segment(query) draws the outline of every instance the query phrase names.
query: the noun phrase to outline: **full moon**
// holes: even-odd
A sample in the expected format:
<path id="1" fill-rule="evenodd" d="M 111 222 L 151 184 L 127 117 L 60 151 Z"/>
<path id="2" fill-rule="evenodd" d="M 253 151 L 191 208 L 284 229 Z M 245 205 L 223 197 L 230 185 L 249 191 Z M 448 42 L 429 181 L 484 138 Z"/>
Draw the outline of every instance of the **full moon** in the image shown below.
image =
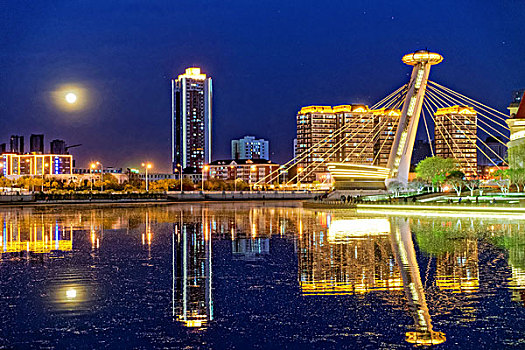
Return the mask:
<path id="1" fill-rule="evenodd" d="M 77 99 L 77 98 L 76 94 L 75 94 L 71 92 L 69 93 L 67 93 L 65 97 L 66 102 L 70 103 L 71 104 L 75 103 Z"/>

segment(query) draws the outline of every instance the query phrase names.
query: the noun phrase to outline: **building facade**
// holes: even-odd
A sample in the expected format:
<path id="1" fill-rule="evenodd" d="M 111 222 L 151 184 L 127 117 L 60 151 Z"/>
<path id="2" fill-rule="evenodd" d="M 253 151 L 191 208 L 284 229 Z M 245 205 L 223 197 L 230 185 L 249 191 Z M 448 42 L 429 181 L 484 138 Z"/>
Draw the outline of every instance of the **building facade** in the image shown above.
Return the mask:
<path id="1" fill-rule="evenodd" d="M 237 140 L 231 140 L 231 149 L 232 159 L 264 159 L 269 160 L 269 141 L 262 139 L 257 139 L 253 136 L 245 136 L 244 138 Z"/>
<path id="2" fill-rule="evenodd" d="M 477 135 L 477 113 L 473 108 L 466 106 L 454 106 L 450 107 L 437 109 L 434 115 L 435 123 L 435 155 L 445 158 L 455 158 L 458 162 L 462 172 L 468 177 L 477 176 L 477 149 L 476 145 Z"/>
<path id="3" fill-rule="evenodd" d="M 510 118 L 506 121 L 510 130 L 510 140 L 507 144 L 508 148 L 509 164 L 511 168 L 517 168 L 525 166 L 523 160 L 525 152 L 525 90 L 521 90 L 513 93 L 513 100 L 509 106 Z"/>
<path id="4" fill-rule="evenodd" d="M 44 154 L 40 155 L 34 154 L 27 154 L 23 155 L 10 153 L 2 155 L 2 160 L 3 176 L 24 176 L 47 175 L 71 175 L 73 160 L 71 155 L 64 155 Z"/>
<path id="5" fill-rule="evenodd" d="M 338 162 L 386 166 L 399 121 L 400 111 L 396 109 L 381 109 L 373 110 L 364 105 L 343 105 L 334 107 L 326 106 L 313 106 L 303 107 L 297 114 L 297 135 L 296 158 L 300 181 L 309 182 L 314 181 L 327 172 L 327 164 L 331 162 Z"/>
<path id="6" fill-rule="evenodd" d="M 226 181 L 232 181 L 238 179 L 240 179 L 247 183 L 252 184 L 261 181 L 261 183 L 270 183 L 276 181 L 279 175 L 277 171 L 279 168 L 279 164 L 273 163 L 270 161 L 262 159 L 258 159 L 238 160 L 231 159 L 227 160 L 212 161 L 203 173 L 205 181 L 213 178 Z"/>
<path id="7" fill-rule="evenodd" d="M 172 80 L 172 167 L 173 173 L 179 167 L 178 164 L 184 169 L 188 168 L 201 169 L 204 165 L 211 162 L 212 95 L 212 79 L 201 72 L 200 68 L 187 68 L 185 73 Z"/>

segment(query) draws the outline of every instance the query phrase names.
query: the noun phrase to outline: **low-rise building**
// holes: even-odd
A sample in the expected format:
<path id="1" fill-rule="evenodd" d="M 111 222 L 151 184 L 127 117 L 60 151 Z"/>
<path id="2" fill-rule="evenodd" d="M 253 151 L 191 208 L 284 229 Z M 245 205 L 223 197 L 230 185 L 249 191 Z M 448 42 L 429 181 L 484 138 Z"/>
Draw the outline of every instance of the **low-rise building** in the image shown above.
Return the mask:
<path id="1" fill-rule="evenodd" d="M 72 175 L 72 169 L 73 159 L 71 155 L 38 154 L 21 154 L 7 153 L 2 155 L 2 161 L 1 165 L 3 169 L 3 175 L 7 177 L 29 176 L 42 175 Z"/>
<path id="2" fill-rule="evenodd" d="M 227 181 L 240 179 L 247 183 L 253 183 L 261 181 L 261 183 L 269 183 L 275 181 L 277 181 L 279 165 L 270 161 L 262 159 L 237 160 L 229 159 L 227 160 L 218 160 L 211 163 L 203 170 L 204 180 L 212 179 L 213 178 Z"/>

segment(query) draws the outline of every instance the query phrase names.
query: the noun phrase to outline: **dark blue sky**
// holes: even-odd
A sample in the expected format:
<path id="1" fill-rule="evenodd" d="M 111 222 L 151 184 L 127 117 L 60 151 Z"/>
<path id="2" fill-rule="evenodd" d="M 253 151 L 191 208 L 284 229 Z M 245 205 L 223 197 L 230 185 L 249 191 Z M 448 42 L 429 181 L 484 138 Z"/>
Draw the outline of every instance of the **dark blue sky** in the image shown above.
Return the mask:
<path id="1" fill-rule="evenodd" d="M 423 48 L 441 53 L 446 59 L 432 70 L 431 79 L 502 110 L 509 104 L 512 90 L 525 87 L 525 0 L 430 1 L 194 1 L 139 1 L 127 0 L 97 1 L 43 1 L 4 1 L 0 5 L 0 142 L 7 142 L 10 134 L 46 133 L 46 145 L 52 138 L 63 138 L 69 143 L 83 143 L 82 147 L 73 150 L 78 166 L 86 166 L 90 159 L 101 160 L 105 166 L 136 166 L 146 159 L 152 160 L 157 170 L 168 171 L 170 167 L 170 80 L 191 65 L 201 66 L 204 72 L 213 77 L 214 93 L 213 159 L 225 158 L 230 156 L 230 140 L 249 134 L 268 139 L 274 160 L 282 162 L 291 158 L 297 110 L 303 105 L 361 103 L 372 104 L 407 81 L 410 68 L 401 63 L 402 54 Z M 82 112 L 70 113 L 57 109 L 50 99 L 50 92 L 65 83 L 83 84 L 91 94 L 90 106 Z"/>

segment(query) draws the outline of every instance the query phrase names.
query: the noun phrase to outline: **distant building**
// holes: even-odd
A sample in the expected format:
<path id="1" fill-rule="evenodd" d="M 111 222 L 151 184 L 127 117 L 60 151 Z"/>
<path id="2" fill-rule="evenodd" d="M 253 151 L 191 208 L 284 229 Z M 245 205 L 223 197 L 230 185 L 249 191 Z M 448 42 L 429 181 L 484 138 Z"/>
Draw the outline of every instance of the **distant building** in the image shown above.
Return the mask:
<path id="1" fill-rule="evenodd" d="M 269 142 L 263 139 L 256 139 L 252 136 L 245 136 L 244 138 L 237 140 L 231 140 L 231 148 L 232 159 L 269 159 Z"/>
<path id="2" fill-rule="evenodd" d="M 71 155 L 64 155 L 44 154 L 40 155 L 32 154 L 26 154 L 22 155 L 18 154 L 4 154 L 1 159 L 3 163 L 3 172 L 4 176 L 22 176 L 27 175 L 31 176 L 38 175 L 55 175 L 72 174 L 72 168 L 73 160 Z"/>
<path id="3" fill-rule="evenodd" d="M 19 154 L 23 154 L 24 152 L 24 137 L 22 136 L 16 135 L 12 135 L 10 139 L 10 147 L 9 152 Z"/>
<path id="4" fill-rule="evenodd" d="M 38 154 L 42 154 L 45 153 L 44 146 L 44 135 L 42 134 L 31 134 L 30 139 L 30 153 Z"/>
<path id="5" fill-rule="evenodd" d="M 66 144 L 64 140 L 56 139 L 50 142 L 50 152 L 53 154 L 67 154 L 66 145 Z"/>
<path id="6" fill-rule="evenodd" d="M 192 168 L 199 170 L 206 164 L 211 162 L 212 99 L 212 79 L 201 73 L 200 68 L 187 68 L 185 73 L 172 80 L 172 170 L 174 173 L 180 163 L 183 169 Z"/>
<path id="7" fill-rule="evenodd" d="M 468 176 L 477 176 L 477 150 L 476 146 L 477 134 L 477 113 L 473 108 L 466 106 L 454 106 L 450 107 L 437 109 L 434 115 L 435 123 L 435 155 L 445 158 L 455 158 L 458 162 L 463 172 Z"/>
<path id="8" fill-rule="evenodd" d="M 221 160 L 215 161 L 209 164 L 208 170 L 204 172 L 204 180 L 214 178 L 226 181 L 240 179 L 247 183 L 252 183 L 252 184 L 261 180 L 261 183 L 267 183 L 277 181 L 279 165 L 270 161 L 261 159 L 236 160 L 230 159 L 228 160 Z M 276 175 L 267 176 L 273 173 Z"/>
<path id="9" fill-rule="evenodd" d="M 2 143 L 1 145 L 0 143 L 0 154 L 6 153 L 7 151 L 7 145 L 6 143 Z"/>

